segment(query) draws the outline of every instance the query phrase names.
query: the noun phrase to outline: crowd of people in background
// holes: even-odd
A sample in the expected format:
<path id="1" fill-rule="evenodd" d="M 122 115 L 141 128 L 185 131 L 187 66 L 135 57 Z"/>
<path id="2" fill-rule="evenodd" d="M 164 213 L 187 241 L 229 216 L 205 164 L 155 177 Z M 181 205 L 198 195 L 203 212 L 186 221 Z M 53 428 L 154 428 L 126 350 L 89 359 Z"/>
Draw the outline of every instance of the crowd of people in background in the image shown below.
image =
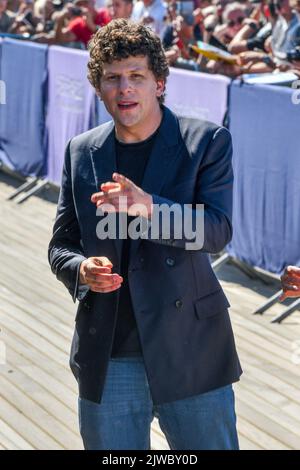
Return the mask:
<path id="1" fill-rule="evenodd" d="M 168 61 L 171 66 L 212 73 L 219 73 L 234 78 L 246 73 L 257 73 L 287 71 L 292 71 L 300 78 L 300 0 L 184 0 L 180 2 L 173 0 L 0 0 L 0 35 L 52 45 L 54 44 L 85 49 L 94 33 L 113 19 L 125 18 L 148 25 L 159 35 L 163 43 Z M 230 60 L 210 59 L 199 52 L 199 41 L 215 47 L 230 55 Z"/>

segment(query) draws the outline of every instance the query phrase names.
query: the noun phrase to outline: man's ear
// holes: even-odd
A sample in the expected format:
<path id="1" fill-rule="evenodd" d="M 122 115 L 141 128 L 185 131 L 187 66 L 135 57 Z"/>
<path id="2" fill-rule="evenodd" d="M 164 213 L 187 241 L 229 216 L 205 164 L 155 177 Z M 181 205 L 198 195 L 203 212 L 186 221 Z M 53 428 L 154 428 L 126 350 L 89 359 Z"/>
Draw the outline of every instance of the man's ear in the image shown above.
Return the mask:
<path id="1" fill-rule="evenodd" d="M 165 80 L 161 79 L 162 80 L 157 80 L 157 97 L 163 96 L 161 95 L 164 93 L 165 89 Z"/>

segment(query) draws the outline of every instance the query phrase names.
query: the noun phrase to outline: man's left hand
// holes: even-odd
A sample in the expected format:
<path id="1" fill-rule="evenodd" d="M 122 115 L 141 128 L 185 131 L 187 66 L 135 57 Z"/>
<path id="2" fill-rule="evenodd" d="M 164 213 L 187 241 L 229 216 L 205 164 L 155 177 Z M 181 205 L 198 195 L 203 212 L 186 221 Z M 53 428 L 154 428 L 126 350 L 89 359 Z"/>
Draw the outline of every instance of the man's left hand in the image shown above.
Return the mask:
<path id="1" fill-rule="evenodd" d="M 91 201 L 96 204 L 97 208 L 103 206 L 103 210 L 106 212 L 126 212 L 131 216 L 142 216 L 146 218 L 151 218 L 152 212 L 152 207 L 153 199 L 151 195 L 145 192 L 126 177 L 118 173 L 113 173 L 112 177 L 113 181 L 101 184 L 101 192 L 94 193 L 91 197 Z M 122 201 L 124 197 L 128 198 L 126 200 Z"/>

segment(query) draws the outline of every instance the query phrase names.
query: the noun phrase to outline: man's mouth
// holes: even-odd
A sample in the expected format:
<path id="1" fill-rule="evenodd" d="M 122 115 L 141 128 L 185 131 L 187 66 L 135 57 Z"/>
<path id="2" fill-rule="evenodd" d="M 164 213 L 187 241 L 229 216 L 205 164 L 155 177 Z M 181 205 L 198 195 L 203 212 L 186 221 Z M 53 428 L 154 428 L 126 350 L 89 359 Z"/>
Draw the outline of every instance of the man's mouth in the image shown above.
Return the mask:
<path id="1" fill-rule="evenodd" d="M 133 102 L 129 102 L 123 101 L 118 103 L 118 108 L 121 110 L 127 110 L 134 109 L 137 105 L 139 103 Z"/>

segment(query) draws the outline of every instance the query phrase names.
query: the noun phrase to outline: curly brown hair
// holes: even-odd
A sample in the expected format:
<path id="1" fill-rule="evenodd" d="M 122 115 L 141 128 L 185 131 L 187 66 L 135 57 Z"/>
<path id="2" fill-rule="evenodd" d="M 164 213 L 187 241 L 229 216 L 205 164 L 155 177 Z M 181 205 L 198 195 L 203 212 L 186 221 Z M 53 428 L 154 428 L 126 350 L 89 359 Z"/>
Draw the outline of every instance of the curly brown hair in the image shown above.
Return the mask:
<path id="1" fill-rule="evenodd" d="M 110 63 L 133 56 L 146 56 L 148 59 L 148 65 L 157 80 L 164 80 L 165 84 L 169 74 L 169 70 L 163 47 L 159 37 L 148 27 L 125 19 L 117 19 L 110 22 L 110 23 L 98 30 L 89 43 L 88 46 L 90 57 L 88 64 L 88 79 L 98 93 L 100 90 L 100 81 L 103 71 L 103 63 Z M 161 105 L 164 101 L 164 92 L 158 99 Z"/>

